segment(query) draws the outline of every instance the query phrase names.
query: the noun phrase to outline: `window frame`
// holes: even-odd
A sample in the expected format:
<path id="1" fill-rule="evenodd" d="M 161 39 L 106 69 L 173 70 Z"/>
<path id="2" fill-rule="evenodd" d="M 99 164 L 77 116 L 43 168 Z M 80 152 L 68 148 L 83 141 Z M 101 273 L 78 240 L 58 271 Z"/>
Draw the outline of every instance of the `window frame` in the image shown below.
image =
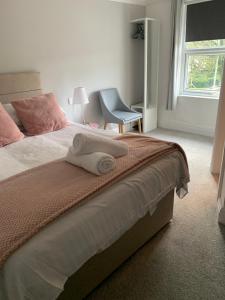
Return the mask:
<path id="1" fill-rule="evenodd" d="M 180 95 L 192 97 L 196 97 L 209 98 L 217 99 L 219 98 L 219 94 L 208 90 L 202 90 L 190 91 L 192 90 L 186 88 L 188 80 L 188 57 L 191 55 L 213 55 L 220 54 L 225 55 L 225 47 L 205 48 L 187 48 L 185 39 L 186 37 L 186 27 L 187 7 L 188 5 L 196 3 L 210 1 L 208 0 L 185 0 L 183 3 L 183 13 L 182 28 L 183 26 L 181 42 L 182 43 L 181 47 L 182 51 L 181 62 L 181 72 L 180 91 Z"/>

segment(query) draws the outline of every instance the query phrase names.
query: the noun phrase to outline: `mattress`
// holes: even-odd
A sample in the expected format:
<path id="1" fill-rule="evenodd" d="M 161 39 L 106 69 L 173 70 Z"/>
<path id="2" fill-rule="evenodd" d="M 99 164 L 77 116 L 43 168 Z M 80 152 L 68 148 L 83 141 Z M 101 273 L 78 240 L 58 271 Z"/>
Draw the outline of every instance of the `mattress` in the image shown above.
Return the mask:
<path id="1" fill-rule="evenodd" d="M 9 258 L 0 272 L 0 299 L 8 300 L 37 299 L 55 299 L 62 291 L 66 280 L 94 255 L 102 251 L 111 245 L 118 239 L 140 219 L 145 216 L 147 212 L 154 213 L 160 200 L 170 191 L 179 185 L 184 175 L 184 161 L 180 153 L 176 152 L 122 180 L 93 198 L 92 201 L 86 202 L 77 208 L 71 210 L 49 225 L 18 250 Z M 65 156 L 74 136 L 78 132 L 92 131 L 92 133 L 111 136 L 116 135 L 111 132 L 91 129 L 82 125 L 72 124 L 66 128 L 55 132 L 33 137 L 28 137 L 21 141 L 0 149 L 0 181 L 20 172 Z"/>

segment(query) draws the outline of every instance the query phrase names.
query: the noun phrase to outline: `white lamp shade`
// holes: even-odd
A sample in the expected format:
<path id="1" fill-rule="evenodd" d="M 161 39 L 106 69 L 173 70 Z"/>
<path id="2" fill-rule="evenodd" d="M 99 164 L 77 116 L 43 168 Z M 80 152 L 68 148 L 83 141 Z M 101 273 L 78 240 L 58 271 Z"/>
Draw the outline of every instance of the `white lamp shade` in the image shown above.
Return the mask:
<path id="1" fill-rule="evenodd" d="M 87 93 L 84 87 L 78 87 L 74 89 L 73 100 L 73 104 L 88 104 L 89 102 Z"/>

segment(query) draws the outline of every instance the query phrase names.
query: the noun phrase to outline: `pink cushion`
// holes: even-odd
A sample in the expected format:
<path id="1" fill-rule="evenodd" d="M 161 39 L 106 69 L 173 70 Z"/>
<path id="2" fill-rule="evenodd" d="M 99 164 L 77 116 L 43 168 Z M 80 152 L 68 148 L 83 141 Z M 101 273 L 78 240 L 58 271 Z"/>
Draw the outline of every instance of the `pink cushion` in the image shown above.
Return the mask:
<path id="1" fill-rule="evenodd" d="M 9 115 L 5 110 L 1 104 L 0 105 L 0 147 L 2 147 L 11 143 L 21 140 L 24 136 L 15 123 Z"/>
<path id="2" fill-rule="evenodd" d="M 55 97 L 51 92 L 47 94 L 40 95 L 28 99 L 17 101 L 11 102 L 28 135 L 36 135 L 58 130 L 67 126 L 67 120 L 65 115 L 60 108 Z"/>

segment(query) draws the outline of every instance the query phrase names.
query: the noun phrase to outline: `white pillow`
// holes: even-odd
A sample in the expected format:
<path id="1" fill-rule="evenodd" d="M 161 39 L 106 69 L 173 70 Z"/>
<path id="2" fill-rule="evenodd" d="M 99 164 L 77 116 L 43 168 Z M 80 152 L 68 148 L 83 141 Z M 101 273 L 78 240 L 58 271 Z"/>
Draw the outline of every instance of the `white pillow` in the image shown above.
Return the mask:
<path id="1" fill-rule="evenodd" d="M 3 104 L 4 109 L 7 111 L 7 112 L 17 125 L 18 126 L 20 126 L 21 128 L 22 124 L 22 123 L 18 117 L 14 108 L 10 103 L 6 104 Z"/>

